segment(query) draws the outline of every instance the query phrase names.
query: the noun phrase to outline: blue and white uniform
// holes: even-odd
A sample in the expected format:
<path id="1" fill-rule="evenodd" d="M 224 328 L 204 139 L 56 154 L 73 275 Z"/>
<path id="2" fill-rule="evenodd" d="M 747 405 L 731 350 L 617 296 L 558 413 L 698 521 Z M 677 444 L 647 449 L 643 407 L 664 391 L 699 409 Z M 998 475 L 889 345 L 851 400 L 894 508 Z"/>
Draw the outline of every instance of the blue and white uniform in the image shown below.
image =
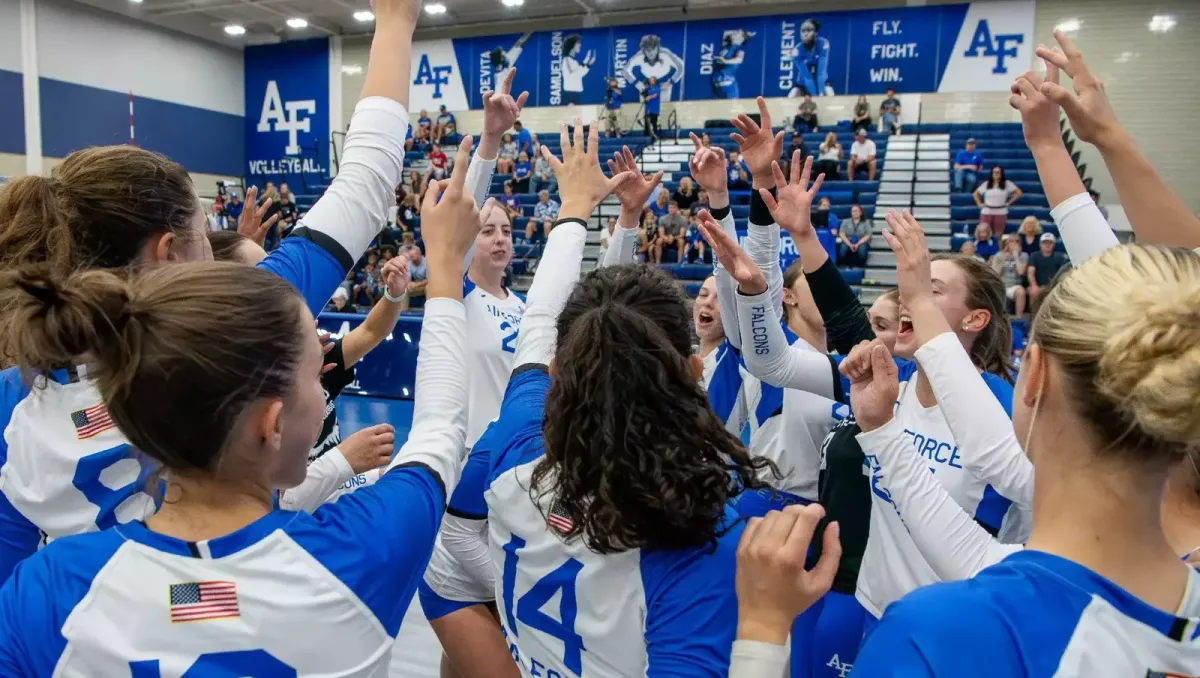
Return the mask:
<path id="1" fill-rule="evenodd" d="M 45 388 L 26 388 L 14 367 L 0 375 L 0 424 L 3 432 L 0 455 L 0 583 L 7 579 L 18 562 L 34 553 L 42 541 L 103 529 L 152 515 L 155 504 L 143 490 L 149 462 L 137 459 L 124 436 L 110 422 L 97 389 L 85 375 L 52 374 Z M 408 115 L 403 106 L 394 100 L 376 97 L 362 100 L 356 108 L 346 140 L 344 165 L 332 185 L 276 250 L 258 265 L 279 275 L 299 289 L 313 315 L 318 314 L 385 222 L 402 174 Z"/>
<path id="2" fill-rule="evenodd" d="M 826 84 L 829 80 L 829 67 L 830 47 L 827 39 L 820 37 L 816 37 L 812 46 L 807 46 L 802 43 L 793 48 L 790 54 L 793 60 L 794 70 L 793 88 L 789 93 L 789 97 L 799 97 L 806 93 L 813 96 L 832 95 L 832 90 L 827 91 Z"/>
<path id="3" fill-rule="evenodd" d="M 228 535 L 201 542 L 187 542 L 150 531 L 140 521 L 56 541 L 20 566 L 0 592 L 0 675 L 44 676 L 121 675 L 143 677 L 194 675 L 278 676 L 298 675 L 385 676 L 393 642 L 437 534 L 447 495 L 456 486 L 466 425 L 465 313 L 459 301 L 432 298 L 426 307 L 418 367 L 413 431 L 380 482 L 311 514 L 277 510 Z"/>
<path id="4" fill-rule="evenodd" d="M 1098 574 L 1074 562 L 1045 552 L 1029 550 L 1014 554 L 969 580 L 935 585 L 915 591 L 890 607 L 858 656 L 853 675 L 875 677 L 970 676 L 981 678 L 1023 676 L 1121 676 L 1159 678 L 1200 675 L 1200 574 L 1191 569 L 1187 591 L 1174 615 L 1153 608 Z"/>
<path id="5" fill-rule="evenodd" d="M 640 93 L 648 86 L 649 77 L 655 77 L 660 90 L 658 99 L 659 103 L 672 101 L 673 85 L 683 79 L 684 67 L 682 59 L 668 48 L 660 45 L 658 49 L 657 58 L 649 61 L 644 51 L 637 52 L 626 64 L 621 76 L 625 82 L 633 84 Z"/>
<path id="6" fill-rule="evenodd" d="M 733 99 L 739 98 L 739 89 L 737 79 L 737 72 L 745 57 L 745 47 L 741 44 L 728 44 L 722 46 L 713 62 L 712 87 L 714 98 Z"/>

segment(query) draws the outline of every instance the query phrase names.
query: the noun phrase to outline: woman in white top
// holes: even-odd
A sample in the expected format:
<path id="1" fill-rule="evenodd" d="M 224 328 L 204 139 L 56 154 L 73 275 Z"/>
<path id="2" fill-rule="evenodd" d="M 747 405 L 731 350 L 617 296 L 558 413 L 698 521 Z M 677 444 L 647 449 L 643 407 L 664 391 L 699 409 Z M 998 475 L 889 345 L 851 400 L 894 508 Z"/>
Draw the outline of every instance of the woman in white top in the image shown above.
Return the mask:
<path id="1" fill-rule="evenodd" d="M 813 169 L 817 175 L 824 175 L 826 180 L 837 180 L 839 176 L 839 166 L 842 155 L 842 147 L 835 132 L 829 132 L 819 148 L 818 160 Z"/>
<path id="2" fill-rule="evenodd" d="M 997 165 L 992 168 L 989 179 L 978 187 L 973 195 L 975 201 L 980 210 L 980 223 L 986 223 L 990 225 L 993 233 L 999 235 L 1005 232 L 1008 209 L 1023 195 L 1023 191 L 1014 183 L 1006 178 L 1003 168 Z"/>

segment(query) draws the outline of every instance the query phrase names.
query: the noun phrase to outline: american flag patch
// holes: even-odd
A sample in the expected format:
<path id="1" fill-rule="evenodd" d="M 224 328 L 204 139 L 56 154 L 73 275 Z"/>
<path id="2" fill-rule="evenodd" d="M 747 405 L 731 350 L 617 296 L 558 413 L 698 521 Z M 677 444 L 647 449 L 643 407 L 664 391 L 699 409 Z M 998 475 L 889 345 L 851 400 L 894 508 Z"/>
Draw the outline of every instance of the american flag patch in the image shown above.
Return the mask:
<path id="1" fill-rule="evenodd" d="M 552 504 L 546 520 L 550 526 L 563 533 L 569 533 L 573 526 L 573 522 L 559 500 L 555 499 Z"/>
<path id="2" fill-rule="evenodd" d="M 199 582 L 175 584 L 170 586 L 170 613 L 172 623 L 197 621 L 236 617 L 240 616 L 235 583 L 227 581 Z"/>
<path id="3" fill-rule="evenodd" d="M 89 408 L 73 412 L 71 418 L 76 430 L 78 440 L 88 439 L 116 427 L 103 404 L 99 404 Z"/>

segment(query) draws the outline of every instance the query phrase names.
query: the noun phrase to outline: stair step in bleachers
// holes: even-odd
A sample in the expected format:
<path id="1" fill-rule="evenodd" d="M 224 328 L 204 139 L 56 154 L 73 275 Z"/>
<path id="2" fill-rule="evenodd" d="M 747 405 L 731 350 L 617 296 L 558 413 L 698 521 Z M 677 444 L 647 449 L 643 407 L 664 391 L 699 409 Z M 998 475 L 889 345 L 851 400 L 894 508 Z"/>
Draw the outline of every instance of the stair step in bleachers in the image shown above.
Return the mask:
<path id="1" fill-rule="evenodd" d="M 893 179 L 894 174 L 889 174 L 888 179 L 880 182 L 879 189 L 879 194 L 885 194 L 904 193 L 909 191 L 912 187 L 911 179 L 907 180 L 903 179 Z M 904 173 L 895 173 L 898 175 Z"/>
<path id="2" fill-rule="evenodd" d="M 945 195 L 949 198 L 950 193 L 948 184 L 944 181 L 938 182 L 925 182 L 919 181 L 913 184 L 914 193 L 921 194 L 932 194 Z"/>
<path id="3" fill-rule="evenodd" d="M 918 194 L 913 197 L 913 202 L 914 206 L 923 207 L 950 207 L 950 196 L 946 194 L 939 195 L 933 194 Z"/>
<path id="4" fill-rule="evenodd" d="M 938 160 L 919 160 L 917 161 L 914 169 L 919 170 L 930 170 L 928 171 L 937 170 L 947 172 L 950 170 L 951 164 L 949 160 L 945 158 Z"/>
<path id="5" fill-rule="evenodd" d="M 876 201 L 877 207 L 883 207 L 901 209 L 907 209 L 912 205 L 913 199 L 911 195 L 906 193 L 897 193 L 895 194 L 880 194 Z"/>
<path id="6" fill-rule="evenodd" d="M 951 210 L 945 207 L 930 207 L 920 206 L 913 209 L 913 215 L 917 220 L 925 219 L 949 221 Z"/>
<path id="7" fill-rule="evenodd" d="M 895 286 L 897 283 L 897 272 L 895 268 L 877 267 L 868 267 L 865 271 L 864 276 L 864 280 L 869 280 L 874 284 L 880 285 Z"/>

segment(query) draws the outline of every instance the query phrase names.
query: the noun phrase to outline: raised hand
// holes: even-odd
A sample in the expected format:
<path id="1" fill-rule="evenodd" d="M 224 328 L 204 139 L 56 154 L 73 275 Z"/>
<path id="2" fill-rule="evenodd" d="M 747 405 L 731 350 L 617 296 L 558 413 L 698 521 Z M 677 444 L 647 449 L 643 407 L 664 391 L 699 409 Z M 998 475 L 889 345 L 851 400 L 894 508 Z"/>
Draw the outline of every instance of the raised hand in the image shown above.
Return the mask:
<path id="1" fill-rule="evenodd" d="M 1040 44 L 1035 51 L 1036 55 L 1066 73 L 1072 80 L 1074 93 L 1048 78 L 1040 87 L 1041 92 L 1063 108 L 1076 135 L 1083 141 L 1098 145 L 1113 141 L 1113 137 L 1122 129 L 1110 105 L 1103 82 L 1090 72 L 1078 47 L 1061 31 L 1054 31 L 1054 37 L 1061 47 L 1052 49 Z"/>
<path id="2" fill-rule="evenodd" d="M 760 187 L 759 192 L 776 223 L 790 234 L 794 240 L 815 236 L 811 223 L 811 210 L 812 204 L 824 181 L 824 174 L 819 174 L 809 187 L 813 160 L 811 156 L 806 159 L 801 170 L 800 161 L 800 151 L 796 150 L 792 158 L 790 183 L 784 176 L 778 162 L 772 162 L 771 167 L 778 195 L 772 195 L 770 189 Z"/>
<path id="3" fill-rule="evenodd" d="M 616 176 L 625 172 L 633 172 L 633 177 L 621 184 L 614 190 L 614 194 L 620 202 L 623 210 L 636 211 L 639 215 L 654 189 L 661 183 L 663 176 L 662 170 L 648 180 L 639 170 L 634 157 L 628 146 L 623 146 L 622 151 L 613 153 L 613 158 L 606 162 L 612 176 Z M 621 223 L 628 228 L 634 225 Z"/>
<path id="4" fill-rule="evenodd" d="M 261 205 L 257 205 L 258 187 L 250 186 L 246 192 L 243 210 L 239 218 L 238 233 L 252 240 L 260 246 L 264 245 L 266 235 L 279 219 L 281 215 L 277 213 L 264 222 L 263 217 L 273 203 L 273 199 L 266 199 Z"/>
<path id="5" fill-rule="evenodd" d="M 635 176 L 637 172 L 625 171 L 610 178 L 604 175 L 598 160 L 599 126 L 592 122 L 585 145 L 582 121 L 577 117 L 574 122 L 574 144 L 565 123 L 561 125 L 560 138 L 563 156 L 561 161 L 553 155 L 547 146 L 541 146 L 542 154 L 549 162 L 559 185 L 559 193 L 562 198 L 559 218 L 574 218 L 586 220 L 600 202 L 621 185 Z"/>
<path id="6" fill-rule="evenodd" d="M 1027 146 L 1033 150 L 1064 147 L 1059 124 L 1059 106 L 1042 92 L 1044 83 L 1059 84 L 1059 67 L 1046 60 L 1047 70 L 1045 80 L 1037 72 L 1030 70 L 1020 76 L 1011 87 L 1010 106 L 1020 112 L 1022 119 L 1022 127 Z"/>
<path id="7" fill-rule="evenodd" d="M 715 220 L 707 210 L 701 210 L 698 216 L 698 227 L 702 235 L 712 248 L 714 255 L 739 285 L 740 292 L 750 295 L 756 295 L 767 291 L 768 287 L 765 275 L 739 244 L 724 231 L 720 223 Z"/>
<path id="8" fill-rule="evenodd" d="M 409 259 L 405 256 L 398 256 L 386 261 L 381 270 L 385 283 L 388 295 L 393 298 L 399 298 L 406 293 L 409 281 Z"/>
<path id="9" fill-rule="evenodd" d="M 731 134 L 731 139 L 738 143 L 744 160 L 753 178 L 758 181 L 773 182 L 772 164 L 780 159 L 783 151 L 783 131 L 773 135 L 770 114 L 764 98 L 760 96 L 757 100 L 761 121 L 761 126 L 746 114 L 741 114 L 730 121 L 740 133 Z"/>
<path id="10" fill-rule="evenodd" d="M 888 423 L 893 417 L 895 403 L 899 394 L 898 369 L 890 353 L 879 339 L 868 342 L 863 342 L 856 346 L 842 362 L 839 369 L 851 382 L 851 406 L 857 423 L 863 431 L 872 431 Z"/>
<path id="11" fill-rule="evenodd" d="M 515 75 L 516 67 L 509 69 L 498 90 L 485 92 L 483 96 L 484 106 L 484 133 L 498 139 L 511 128 L 519 117 L 530 93 L 522 92 L 515 100 L 511 94 L 511 88 Z"/>
<path id="12" fill-rule="evenodd" d="M 907 210 L 900 213 L 890 210 L 884 218 L 889 228 L 883 232 L 883 237 L 894 253 L 896 258 L 897 281 L 901 299 L 906 306 L 916 306 L 923 302 L 931 301 L 933 297 L 931 277 L 931 261 L 922 227 Z"/>
<path id="13" fill-rule="evenodd" d="M 467 136 L 460 143 L 450 180 L 430 181 L 422 207 L 422 233 L 428 258 L 427 297 L 443 296 L 461 299 L 461 282 L 463 263 L 467 251 L 473 246 L 480 227 L 478 211 L 473 197 L 464 190 L 465 176 L 473 143 L 472 137 Z"/>
<path id="14" fill-rule="evenodd" d="M 804 568 L 813 534 L 826 511 L 819 504 L 805 506 L 791 505 L 782 511 L 772 511 L 762 518 L 752 518 L 745 528 L 738 546 L 735 586 L 738 599 L 739 620 L 737 638 L 781 645 L 785 644 L 795 618 L 830 590 L 841 556 L 838 523 L 830 523 L 824 532 L 822 556 L 811 571 Z"/>
<path id="15" fill-rule="evenodd" d="M 718 146 L 704 147 L 699 137 L 694 133 L 690 133 L 690 138 L 694 146 L 694 152 L 689 161 L 689 170 L 691 175 L 710 195 L 710 204 L 713 194 L 726 195 L 728 191 L 728 183 L 727 162 L 724 150 Z"/>

